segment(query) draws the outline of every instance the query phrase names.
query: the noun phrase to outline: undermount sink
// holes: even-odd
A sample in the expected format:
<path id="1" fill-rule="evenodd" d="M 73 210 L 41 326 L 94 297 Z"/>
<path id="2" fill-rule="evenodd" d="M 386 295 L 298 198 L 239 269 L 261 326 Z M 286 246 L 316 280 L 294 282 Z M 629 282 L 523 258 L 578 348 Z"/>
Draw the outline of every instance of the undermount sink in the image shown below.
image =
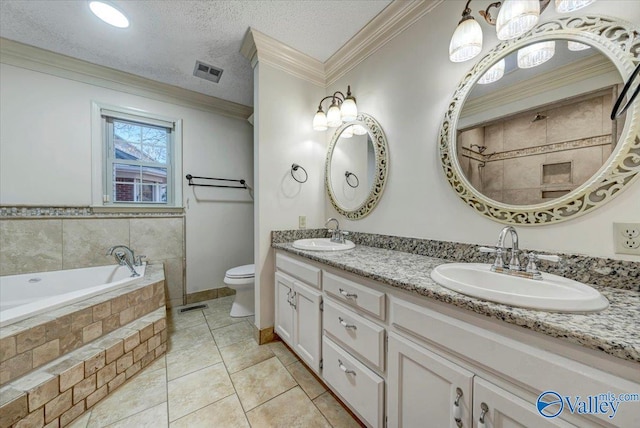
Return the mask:
<path id="1" fill-rule="evenodd" d="M 609 304 L 608 300 L 592 287 L 579 282 L 548 273 L 542 273 L 543 280 L 536 280 L 499 273 L 492 272 L 490 264 L 464 263 L 451 263 L 437 266 L 431 273 L 432 279 L 444 287 L 466 295 L 486 300 L 518 307 L 559 312 L 596 312 L 607 308 Z"/>
<path id="2" fill-rule="evenodd" d="M 342 243 L 335 242 L 331 242 L 330 238 L 312 238 L 310 239 L 305 239 L 297 240 L 293 242 L 293 247 L 299 249 L 303 250 L 320 251 L 339 251 L 352 249 L 356 246 L 352 241 L 346 240 Z"/>

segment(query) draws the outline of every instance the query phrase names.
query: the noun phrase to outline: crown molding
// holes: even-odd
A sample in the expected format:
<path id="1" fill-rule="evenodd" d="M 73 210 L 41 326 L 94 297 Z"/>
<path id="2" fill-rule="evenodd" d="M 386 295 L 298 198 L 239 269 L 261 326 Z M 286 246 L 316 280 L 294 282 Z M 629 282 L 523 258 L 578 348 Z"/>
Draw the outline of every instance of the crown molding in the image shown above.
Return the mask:
<path id="1" fill-rule="evenodd" d="M 249 59 L 254 67 L 257 61 L 268 64 L 274 67 L 307 81 L 324 88 L 326 86 L 324 65 L 319 61 L 258 31 L 253 28 L 249 28 L 242 45 L 240 51 L 242 55 Z"/>
<path id="2" fill-rule="evenodd" d="M 113 69 L 70 57 L 3 38 L 0 38 L 0 62 L 6 64 L 101 87 L 148 98 L 214 113 L 233 118 L 246 119 L 254 112 L 252 107 L 214 97 Z"/>
<path id="3" fill-rule="evenodd" d="M 394 38 L 444 1 L 440 0 L 402 1 L 395 0 L 384 9 L 324 63 L 326 74 L 327 85 L 331 85 Z"/>
<path id="4" fill-rule="evenodd" d="M 548 72 L 537 75 L 532 78 L 509 86 L 489 94 L 466 101 L 460 117 L 468 117 L 510 103 L 528 98 L 543 92 L 552 91 L 563 87 L 569 84 L 617 71 L 615 65 L 603 55 L 594 55 Z"/>

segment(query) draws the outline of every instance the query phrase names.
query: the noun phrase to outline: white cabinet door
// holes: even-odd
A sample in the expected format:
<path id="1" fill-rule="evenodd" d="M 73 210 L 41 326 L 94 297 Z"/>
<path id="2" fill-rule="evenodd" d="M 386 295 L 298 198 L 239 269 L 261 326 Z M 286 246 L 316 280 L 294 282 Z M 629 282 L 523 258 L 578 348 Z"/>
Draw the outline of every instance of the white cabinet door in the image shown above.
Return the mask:
<path id="1" fill-rule="evenodd" d="M 389 334 L 388 351 L 387 406 L 388 427 L 439 427 L 446 428 L 471 427 L 472 417 L 471 409 L 473 385 L 473 373 L 392 332 Z M 458 391 L 463 394 L 457 399 Z M 458 407 L 454 406 L 457 400 Z M 459 417 L 459 423 L 455 420 Z"/>
<path id="2" fill-rule="evenodd" d="M 558 418 L 549 419 L 540 415 L 536 409 L 536 403 L 530 403 L 483 379 L 476 377 L 474 383 L 473 411 L 474 415 L 474 428 L 511 428 L 534 427 L 538 428 L 557 427 L 576 427 Z M 480 422 L 484 405 L 487 410 Z"/>
<path id="3" fill-rule="evenodd" d="M 319 374 L 320 370 L 321 348 L 321 334 L 322 330 L 320 305 L 322 300 L 322 293 L 295 280 L 293 289 L 294 293 L 294 331 L 292 348 L 304 361 L 309 367 Z"/>
<path id="4" fill-rule="evenodd" d="M 275 276 L 275 331 L 285 343 L 292 347 L 294 346 L 293 341 L 293 336 L 294 332 L 293 325 L 293 287 L 294 280 L 286 275 L 276 271 Z"/>

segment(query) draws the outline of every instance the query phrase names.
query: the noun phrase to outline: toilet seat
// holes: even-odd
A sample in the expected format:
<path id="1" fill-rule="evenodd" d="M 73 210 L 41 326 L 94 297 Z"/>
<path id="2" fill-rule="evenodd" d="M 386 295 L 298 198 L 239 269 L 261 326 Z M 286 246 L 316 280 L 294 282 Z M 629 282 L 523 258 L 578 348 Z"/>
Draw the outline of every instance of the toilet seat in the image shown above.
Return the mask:
<path id="1" fill-rule="evenodd" d="M 225 277 L 232 279 L 246 279 L 255 277 L 255 264 L 247 264 L 249 265 L 244 265 L 232 268 L 226 271 Z"/>

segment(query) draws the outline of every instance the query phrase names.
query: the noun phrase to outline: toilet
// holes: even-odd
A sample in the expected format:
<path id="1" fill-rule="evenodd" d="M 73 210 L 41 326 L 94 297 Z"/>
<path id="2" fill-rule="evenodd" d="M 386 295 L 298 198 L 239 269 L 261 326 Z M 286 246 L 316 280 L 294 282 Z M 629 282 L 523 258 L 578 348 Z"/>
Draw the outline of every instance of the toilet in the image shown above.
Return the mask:
<path id="1" fill-rule="evenodd" d="M 236 291 L 235 297 L 230 314 L 231 317 L 244 317 L 254 315 L 254 294 L 255 272 L 255 264 L 250 264 L 232 268 L 226 271 L 224 282 L 228 287 Z"/>

